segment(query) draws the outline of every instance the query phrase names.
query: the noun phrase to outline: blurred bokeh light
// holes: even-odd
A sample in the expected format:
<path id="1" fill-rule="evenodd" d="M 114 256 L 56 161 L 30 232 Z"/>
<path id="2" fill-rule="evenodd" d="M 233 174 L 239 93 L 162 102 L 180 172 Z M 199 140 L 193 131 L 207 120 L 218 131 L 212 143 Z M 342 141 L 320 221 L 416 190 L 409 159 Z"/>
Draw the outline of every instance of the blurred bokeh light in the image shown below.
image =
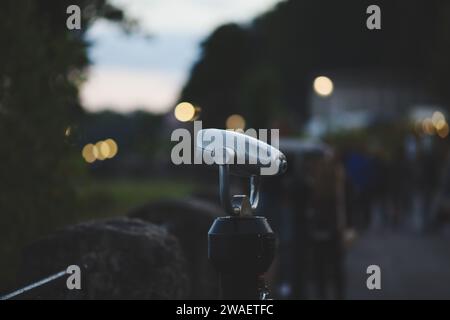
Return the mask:
<path id="1" fill-rule="evenodd" d="M 237 130 L 238 129 L 244 130 L 246 125 L 246 121 L 245 120 L 242 116 L 237 114 L 232 114 L 234 115 L 229 116 L 226 121 L 226 128 L 229 129 Z"/>
<path id="2" fill-rule="evenodd" d="M 191 103 L 185 102 L 180 102 L 176 107 L 174 113 L 177 120 L 182 122 L 186 122 L 193 121 L 198 117 L 199 109 L 199 108 L 194 107 Z"/>
<path id="3" fill-rule="evenodd" d="M 320 96 L 326 97 L 332 94 L 334 86 L 332 80 L 329 78 L 325 76 L 318 76 L 314 81 L 313 86 L 316 93 Z"/>
<path id="4" fill-rule="evenodd" d="M 109 138 L 109 139 L 102 141 L 98 141 L 95 145 L 90 143 L 84 146 L 82 150 L 82 155 L 86 162 L 91 163 L 95 162 L 97 160 L 101 161 L 115 157 L 118 152 L 118 146 L 114 139 Z"/>

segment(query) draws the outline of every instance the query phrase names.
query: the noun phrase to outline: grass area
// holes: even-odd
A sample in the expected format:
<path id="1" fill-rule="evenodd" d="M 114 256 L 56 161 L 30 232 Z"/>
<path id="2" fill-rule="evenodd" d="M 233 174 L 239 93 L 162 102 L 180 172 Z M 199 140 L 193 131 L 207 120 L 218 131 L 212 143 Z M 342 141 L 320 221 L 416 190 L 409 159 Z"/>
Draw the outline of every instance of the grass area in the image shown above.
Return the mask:
<path id="1" fill-rule="evenodd" d="M 78 186 L 77 189 L 80 199 L 83 204 L 82 220 L 124 215 L 131 209 L 157 199 L 178 198 L 187 196 L 196 190 L 196 184 L 186 181 L 179 181 L 163 179 L 149 180 L 113 179 L 115 180 L 92 180 L 87 184 Z"/>

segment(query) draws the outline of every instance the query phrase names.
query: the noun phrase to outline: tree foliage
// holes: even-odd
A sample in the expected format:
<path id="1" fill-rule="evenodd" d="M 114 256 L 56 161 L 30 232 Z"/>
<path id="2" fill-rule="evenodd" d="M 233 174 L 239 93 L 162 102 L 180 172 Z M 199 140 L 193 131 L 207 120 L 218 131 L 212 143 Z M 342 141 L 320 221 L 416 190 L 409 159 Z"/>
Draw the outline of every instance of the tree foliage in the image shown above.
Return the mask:
<path id="1" fill-rule="evenodd" d="M 83 36 L 94 20 L 102 17 L 125 23 L 122 12 L 108 4 L 104 0 L 88 1 L 76 1 L 62 0 L 56 1 L 8 0 L 0 2 L 0 39 L 1 43 L 0 58 L 0 179 L 0 271 L 0 284 L 11 280 L 9 271 L 13 268 L 16 249 L 31 239 L 73 219 L 76 208 L 76 197 L 73 186 L 80 167 L 72 158 L 73 148 L 65 135 L 67 128 L 78 120 L 83 113 L 78 100 L 78 87 L 83 77 L 84 68 L 88 65 L 87 49 L 88 45 Z M 72 4 L 78 4 L 82 9 L 82 29 L 70 31 L 66 26 L 67 13 L 66 8 Z"/>
<path id="2" fill-rule="evenodd" d="M 189 100 L 203 108 L 202 120 L 209 126 L 223 127 L 227 116 L 237 111 L 247 117 L 249 125 L 266 127 L 280 120 L 290 122 L 291 126 L 299 129 L 309 116 L 307 100 L 310 93 L 313 79 L 324 72 L 361 70 L 368 72 L 379 70 L 408 76 L 412 82 L 424 83 L 431 92 L 448 101 L 447 85 L 450 69 L 447 57 L 450 52 L 450 44 L 448 16 L 450 9 L 448 1 L 439 0 L 399 1 L 380 0 L 375 3 L 381 7 L 382 29 L 373 31 L 366 28 L 366 9 L 373 2 L 360 0 L 338 1 L 323 0 L 305 1 L 288 0 L 280 2 L 274 9 L 258 17 L 249 26 L 226 25 L 217 29 L 202 45 L 202 57 L 194 68 L 181 96 L 181 100 Z"/>

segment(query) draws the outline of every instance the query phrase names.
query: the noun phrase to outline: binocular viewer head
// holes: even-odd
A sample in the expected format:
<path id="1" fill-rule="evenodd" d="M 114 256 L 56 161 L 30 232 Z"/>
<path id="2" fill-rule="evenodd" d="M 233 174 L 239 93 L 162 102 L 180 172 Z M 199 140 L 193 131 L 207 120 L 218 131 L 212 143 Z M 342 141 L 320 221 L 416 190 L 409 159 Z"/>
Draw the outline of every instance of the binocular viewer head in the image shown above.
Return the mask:
<path id="1" fill-rule="evenodd" d="M 198 132 L 196 144 L 198 151 L 202 152 L 202 157 L 207 164 L 227 165 L 229 168 L 229 172 L 233 174 L 247 177 L 263 175 L 279 175 L 285 172 L 287 168 L 287 163 L 286 158 L 282 152 L 267 143 L 245 134 L 229 130 L 211 129 L 203 129 Z"/>
<path id="2" fill-rule="evenodd" d="M 219 164 L 219 187 L 221 203 L 228 216 L 216 218 L 208 234 L 208 256 L 213 265 L 221 274 L 221 299 L 265 299 L 268 294 L 262 276 L 269 268 L 274 258 L 276 245 L 275 236 L 265 217 L 252 215 L 258 208 L 260 176 L 265 175 L 278 175 L 284 173 L 287 168 L 287 160 L 282 152 L 268 144 L 251 136 L 233 131 L 214 129 L 203 129 L 198 132 L 196 146 L 202 153 L 203 160 L 208 164 Z M 229 174 L 235 174 L 250 178 L 250 195 L 230 195 Z"/>

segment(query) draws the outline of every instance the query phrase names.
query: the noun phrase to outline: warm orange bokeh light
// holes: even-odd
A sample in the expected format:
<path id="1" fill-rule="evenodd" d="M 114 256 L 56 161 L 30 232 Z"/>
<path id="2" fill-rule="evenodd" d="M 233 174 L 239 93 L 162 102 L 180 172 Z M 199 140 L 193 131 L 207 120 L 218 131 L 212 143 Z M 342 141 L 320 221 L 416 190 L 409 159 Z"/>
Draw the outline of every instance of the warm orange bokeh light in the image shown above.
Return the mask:
<path id="1" fill-rule="evenodd" d="M 246 125 L 246 121 L 245 120 L 242 116 L 237 114 L 232 114 L 234 115 L 229 116 L 226 121 L 226 128 L 235 130 L 240 129 L 244 130 Z"/>
<path id="2" fill-rule="evenodd" d="M 178 121 L 185 122 L 193 121 L 197 119 L 200 111 L 200 108 L 198 108 L 194 107 L 191 103 L 186 102 L 182 102 L 176 106 L 174 113 L 175 117 Z"/>

